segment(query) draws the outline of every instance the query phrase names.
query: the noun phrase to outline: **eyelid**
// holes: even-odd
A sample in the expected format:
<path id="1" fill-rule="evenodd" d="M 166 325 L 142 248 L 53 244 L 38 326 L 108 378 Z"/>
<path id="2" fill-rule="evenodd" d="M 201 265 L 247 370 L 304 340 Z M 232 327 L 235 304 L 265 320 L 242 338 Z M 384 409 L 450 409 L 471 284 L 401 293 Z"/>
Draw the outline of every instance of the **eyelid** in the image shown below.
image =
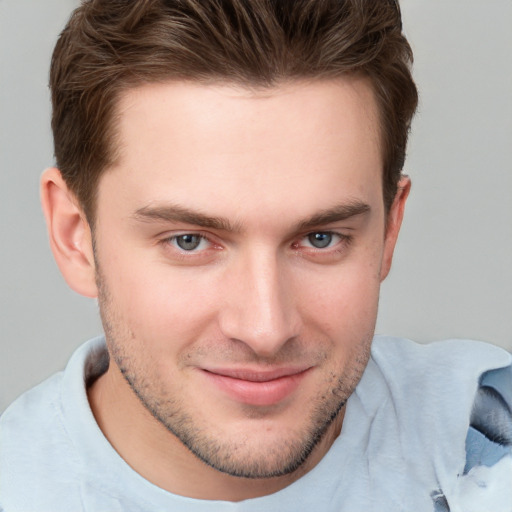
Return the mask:
<path id="1" fill-rule="evenodd" d="M 314 254 L 319 256 L 331 254 L 345 250 L 351 243 L 354 236 L 334 230 L 324 229 L 315 230 L 309 231 L 298 237 L 297 241 L 292 244 L 293 249 L 299 250 L 303 250 L 305 253 L 313 255 Z M 331 235 L 338 238 L 335 242 L 323 248 L 315 247 L 310 244 L 307 245 L 303 243 L 310 235 L 319 233 Z"/>
<path id="2" fill-rule="evenodd" d="M 185 258 L 191 258 L 200 256 L 212 249 L 219 250 L 223 248 L 223 244 L 216 241 L 216 237 L 208 232 L 183 229 L 175 232 L 165 233 L 159 236 L 158 244 L 169 247 L 178 256 Z M 297 249 L 302 248 L 310 252 L 323 253 L 327 253 L 334 250 L 340 250 L 343 246 L 347 246 L 352 242 L 353 236 L 333 229 L 318 229 L 307 231 L 295 238 L 292 244 L 292 249 Z M 184 250 L 171 243 L 179 237 L 185 235 L 189 235 L 201 237 L 208 244 L 206 248 L 200 249 Z M 309 236 L 316 233 L 328 234 L 338 238 L 335 243 L 324 248 L 317 248 L 313 246 L 305 246 L 301 243 Z"/>
<path id="3" fill-rule="evenodd" d="M 319 229 L 317 230 L 311 230 L 299 236 L 298 239 L 299 241 L 307 239 L 309 236 L 317 234 L 321 234 L 330 235 L 334 237 L 338 237 L 341 239 L 345 238 L 348 235 L 344 235 L 344 234 L 334 230 L 324 229 Z"/>
<path id="4" fill-rule="evenodd" d="M 166 233 L 160 236 L 159 237 L 158 243 L 164 246 L 170 247 L 178 254 L 188 255 L 189 256 L 198 255 L 214 247 L 219 248 L 219 244 L 212 240 L 212 235 L 204 232 L 191 230 L 181 230 L 179 231 L 170 233 Z M 178 238 L 185 235 L 188 235 L 200 237 L 204 241 L 208 243 L 208 247 L 201 249 L 195 249 L 188 251 L 177 247 L 173 242 Z"/>
<path id="5" fill-rule="evenodd" d="M 169 239 L 176 249 L 183 252 L 188 253 L 201 252 L 207 249 L 211 243 L 207 238 L 201 235 L 191 234 L 184 234 L 180 235 L 174 235 Z M 183 248 L 179 246 L 179 242 L 180 238 L 184 238 L 185 237 L 189 237 L 193 238 L 198 239 L 198 246 L 188 250 Z M 201 247 L 205 245 L 207 247 Z"/>

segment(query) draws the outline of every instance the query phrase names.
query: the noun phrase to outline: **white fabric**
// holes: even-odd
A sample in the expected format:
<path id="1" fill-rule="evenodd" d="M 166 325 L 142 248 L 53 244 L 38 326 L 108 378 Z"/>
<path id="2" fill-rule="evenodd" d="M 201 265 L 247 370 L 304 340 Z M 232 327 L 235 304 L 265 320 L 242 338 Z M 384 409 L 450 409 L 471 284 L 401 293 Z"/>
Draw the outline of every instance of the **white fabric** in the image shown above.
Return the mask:
<path id="1" fill-rule="evenodd" d="M 490 345 L 467 341 L 451 341 L 422 345 L 401 339 L 378 337 L 374 340 L 371 360 L 355 392 L 349 399 L 341 434 L 319 464 L 296 482 L 275 494 L 236 503 L 192 499 L 171 494 L 146 481 L 126 464 L 103 436 L 93 417 L 86 396 L 84 370 L 104 347 L 102 338 L 89 341 L 75 352 L 66 369 L 20 397 L 0 418 L 0 508 L 8 512 L 61 512 L 209 511 L 295 511 L 302 510 L 363 512 L 376 511 L 434 511 L 432 493 L 458 488 L 465 463 L 465 443 L 471 408 L 480 376 L 484 371 L 511 365 L 511 354 Z"/>

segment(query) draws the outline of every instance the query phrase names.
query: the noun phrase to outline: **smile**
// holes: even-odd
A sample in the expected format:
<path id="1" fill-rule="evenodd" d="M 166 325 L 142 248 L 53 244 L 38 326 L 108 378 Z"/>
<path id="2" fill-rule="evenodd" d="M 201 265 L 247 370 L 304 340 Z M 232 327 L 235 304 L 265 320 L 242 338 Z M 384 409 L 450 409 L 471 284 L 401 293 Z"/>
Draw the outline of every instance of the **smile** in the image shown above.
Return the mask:
<path id="1" fill-rule="evenodd" d="M 260 372 L 250 370 L 228 369 L 202 370 L 207 379 L 214 385 L 232 399 L 241 403 L 257 406 L 268 406 L 277 404 L 287 398 L 296 390 L 311 368 L 303 369 L 279 369 L 268 372 L 264 371 Z"/>

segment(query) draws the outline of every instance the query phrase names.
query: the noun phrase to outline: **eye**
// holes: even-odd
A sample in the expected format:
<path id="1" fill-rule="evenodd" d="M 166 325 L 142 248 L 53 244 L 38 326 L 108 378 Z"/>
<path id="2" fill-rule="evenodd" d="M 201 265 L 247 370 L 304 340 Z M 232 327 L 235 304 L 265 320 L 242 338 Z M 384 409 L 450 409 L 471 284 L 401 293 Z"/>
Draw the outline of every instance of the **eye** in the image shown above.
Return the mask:
<path id="1" fill-rule="evenodd" d="M 323 249 L 331 247 L 339 243 L 342 237 L 338 234 L 331 232 L 325 232 L 321 231 L 319 232 L 314 232 L 307 235 L 303 238 L 302 244 L 308 247 L 312 247 L 316 249 Z"/>
<path id="2" fill-rule="evenodd" d="M 308 241 L 313 247 L 321 249 L 327 247 L 331 244 L 333 238 L 331 233 L 323 232 L 319 232 L 317 233 L 312 233 L 307 236 Z"/>
<path id="3" fill-rule="evenodd" d="M 197 250 L 206 249 L 209 243 L 205 237 L 200 235 L 187 233 L 170 237 L 168 240 L 169 242 L 180 250 L 189 252 Z"/>

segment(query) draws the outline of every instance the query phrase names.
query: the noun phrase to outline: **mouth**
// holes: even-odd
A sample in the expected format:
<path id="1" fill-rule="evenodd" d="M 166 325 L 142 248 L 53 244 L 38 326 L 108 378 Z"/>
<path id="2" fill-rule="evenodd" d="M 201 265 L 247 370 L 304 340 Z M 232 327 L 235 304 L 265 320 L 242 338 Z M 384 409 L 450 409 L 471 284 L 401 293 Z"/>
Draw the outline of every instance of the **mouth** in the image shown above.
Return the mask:
<path id="1" fill-rule="evenodd" d="M 278 404 L 293 394 L 313 367 L 305 368 L 280 368 L 268 371 L 261 371 L 249 369 L 201 369 L 207 380 L 223 393 L 227 394 L 231 399 L 244 404 L 258 406 L 268 406 Z"/>

